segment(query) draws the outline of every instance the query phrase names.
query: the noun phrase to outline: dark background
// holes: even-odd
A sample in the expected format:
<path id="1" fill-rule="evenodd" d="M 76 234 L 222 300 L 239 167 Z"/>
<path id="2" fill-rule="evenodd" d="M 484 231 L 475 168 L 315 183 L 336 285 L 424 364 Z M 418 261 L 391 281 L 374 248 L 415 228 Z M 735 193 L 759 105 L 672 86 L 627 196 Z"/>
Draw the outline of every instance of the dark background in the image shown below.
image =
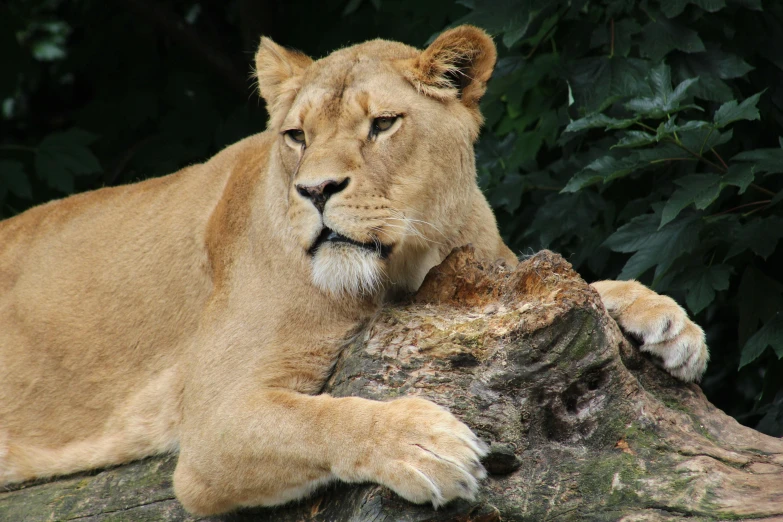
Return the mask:
<path id="1" fill-rule="evenodd" d="M 319 58 L 336 48 L 376 37 L 397 40 L 421 47 L 443 28 L 462 22 L 478 24 L 494 35 L 501 56 L 482 107 L 488 121 L 477 147 L 480 182 L 495 210 L 507 243 L 523 255 L 548 247 L 564 254 L 587 279 L 634 277 L 678 299 L 706 330 L 713 357 L 702 386 L 712 401 L 744 423 L 771 434 L 783 436 L 783 249 L 778 246 L 783 233 L 783 180 L 783 6 L 773 0 L 485 0 L 332 0 L 285 2 L 262 1 L 19 0 L 0 3 L 0 112 L 0 217 L 10 217 L 34 205 L 80 191 L 138 181 L 205 160 L 227 144 L 264 129 L 266 115 L 249 73 L 260 34 Z"/>

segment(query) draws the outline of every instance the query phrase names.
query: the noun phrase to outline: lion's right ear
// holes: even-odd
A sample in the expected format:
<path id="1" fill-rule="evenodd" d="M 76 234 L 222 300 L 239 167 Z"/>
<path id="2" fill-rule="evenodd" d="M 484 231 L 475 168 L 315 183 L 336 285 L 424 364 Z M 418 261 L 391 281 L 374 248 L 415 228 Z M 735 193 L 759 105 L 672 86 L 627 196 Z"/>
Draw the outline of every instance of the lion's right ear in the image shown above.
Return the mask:
<path id="1" fill-rule="evenodd" d="M 270 115 L 270 120 L 274 120 L 276 115 L 286 106 L 292 102 L 301 86 L 305 69 L 312 63 L 312 59 L 302 53 L 284 48 L 267 37 L 262 37 L 255 59 L 256 71 L 259 90 L 267 105 L 267 111 Z"/>
<path id="2" fill-rule="evenodd" d="M 496 61 L 497 53 L 493 40 L 486 32 L 476 26 L 463 25 L 446 31 L 437 37 L 429 47 L 422 52 L 405 74 L 420 92 L 439 99 L 457 98 L 467 107 L 473 111 L 479 120 L 478 102 L 486 90 L 486 85 L 492 73 Z"/>

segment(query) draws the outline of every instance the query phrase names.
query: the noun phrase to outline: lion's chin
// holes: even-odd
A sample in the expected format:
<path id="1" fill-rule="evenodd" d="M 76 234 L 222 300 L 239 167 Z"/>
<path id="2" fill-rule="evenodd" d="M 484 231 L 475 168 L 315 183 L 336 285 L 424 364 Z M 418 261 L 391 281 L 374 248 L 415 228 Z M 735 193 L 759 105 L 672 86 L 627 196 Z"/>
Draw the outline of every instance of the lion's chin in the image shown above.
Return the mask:
<path id="1" fill-rule="evenodd" d="M 344 244 L 327 244 L 319 248 L 313 257 L 312 266 L 312 273 L 313 283 L 323 291 L 331 294 L 336 297 L 356 297 L 374 295 L 381 291 L 383 287 L 385 273 L 382 266 L 382 260 L 379 254 L 360 247 Z"/>

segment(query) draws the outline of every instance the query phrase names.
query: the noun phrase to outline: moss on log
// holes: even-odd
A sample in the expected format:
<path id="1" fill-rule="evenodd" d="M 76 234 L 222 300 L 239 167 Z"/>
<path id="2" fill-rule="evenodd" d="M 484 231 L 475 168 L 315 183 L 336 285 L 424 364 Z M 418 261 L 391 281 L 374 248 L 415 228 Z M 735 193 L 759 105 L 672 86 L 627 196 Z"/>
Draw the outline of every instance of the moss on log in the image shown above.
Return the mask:
<path id="1" fill-rule="evenodd" d="M 335 484 L 298 503 L 275 509 L 255 509 L 203 520 L 242 521 L 445 521 L 484 522 L 522 520 L 621 520 L 625 521 L 759 519 L 783 519 L 783 442 L 743 427 L 710 404 L 697 386 L 672 379 L 632 346 L 605 312 L 597 295 L 559 255 L 544 251 L 524 261 L 515 269 L 476 262 L 468 248 L 457 251 L 431 272 L 413 301 L 386 308 L 366 331 L 345 348 L 325 389 L 333 395 L 385 399 L 408 395 L 425 397 L 445 406 L 472 427 L 493 449 L 484 462 L 490 473 L 476 502 L 459 501 L 440 509 L 409 504 L 380 486 Z M 0 494 L 0 521 L 72 520 L 95 521 L 197 520 L 183 511 L 170 490 L 175 456 L 165 456 L 107 470 L 41 483 L 28 483 Z"/>

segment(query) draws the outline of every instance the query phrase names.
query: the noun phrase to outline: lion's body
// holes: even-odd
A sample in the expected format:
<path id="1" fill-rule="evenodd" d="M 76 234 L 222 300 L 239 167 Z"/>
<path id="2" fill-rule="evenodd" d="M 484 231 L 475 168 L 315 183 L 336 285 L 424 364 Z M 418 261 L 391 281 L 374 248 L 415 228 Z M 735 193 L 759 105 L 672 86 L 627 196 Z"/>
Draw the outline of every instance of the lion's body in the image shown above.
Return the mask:
<path id="1" fill-rule="evenodd" d="M 178 496 L 189 510 L 210 514 L 243 505 L 274 504 L 300 497 L 317 485 L 332 479 L 381 482 L 412 501 L 439 503 L 472 494 L 483 472 L 477 462 L 484 449 L 467 428 L 446 412 L 423 400 L 400 400 L 387 403 L 317 395 L 345 339 L 370 318 L 387 295 L 416 289 L 427 272 L 454 248 L 471 242 L 481 257 L 516 262 L 499 235 L 490 207 L 476 185 L 472 145 L 481 122 L 476 104 L 494 63 L 494 46 L 479 30 L 458 29 L 423 53 L 397 43 L 376 41 L 344 49 L 316 63 L 265 40 L 257 58 L 260 86 L 270 111 L 270 130 L 229 147 L 210 160 L 160 179 L 87 193 L 37 207 L 0 225 L 0 484 L 107 465 L 181 448 L 175 483 Z M 675 330 L 692 327 L 676 304 L 636 286 L 632 298 L 656 313 L 638 329 L 677 319 Z M 465 48 L 472 68 L 459 93 L 437 70 L 438 59 Z M 625 283 L 609 284 L 609 307 L 622 326 L 631 301 L 623 298 Z M 682 367 L 697 347 L 684 347 L 678 363 Z M 684 377 L 694 378 L 706 351 Z M 287 128 L 296 128 L 308 141 L 292 138 Z M 417 441 L 427 441 L 427 453 L 418 454 Z M 378 118 L 390 126 L 373 134 Z"/>
<path id="2" fill-rule="evenodd" d="M 179 395 L 174 369 L 196 333 L 200 315 L 211 291 L 210 270 L 204 246 L 208 221 L 224 189 L 230 170 L 197 166 L 168 177 L 122 187 L 105 189 L 49 203 L 0 224 L 0 338 L 0 482 L 79 469 L 85 460 L 99 466 L 176 446 Z M 140 429 L 144 435 L 131 440 Z"/>

